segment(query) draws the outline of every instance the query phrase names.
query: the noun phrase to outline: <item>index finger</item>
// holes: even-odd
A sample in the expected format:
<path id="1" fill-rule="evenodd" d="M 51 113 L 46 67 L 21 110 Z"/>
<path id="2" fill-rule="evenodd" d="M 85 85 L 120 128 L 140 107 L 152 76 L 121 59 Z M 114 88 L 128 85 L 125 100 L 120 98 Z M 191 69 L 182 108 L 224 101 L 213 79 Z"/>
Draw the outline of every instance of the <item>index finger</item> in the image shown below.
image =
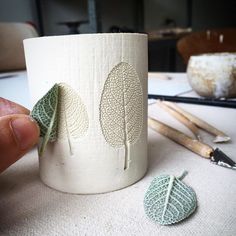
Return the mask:
<path id="1" fill-rule="evenodd" d="M 29 115 L 30 111 L 26 108 L 18 104 L 8 100 L 0 97 L 0 117 L 2 116 L 14 114 L 24 114 Z"/>

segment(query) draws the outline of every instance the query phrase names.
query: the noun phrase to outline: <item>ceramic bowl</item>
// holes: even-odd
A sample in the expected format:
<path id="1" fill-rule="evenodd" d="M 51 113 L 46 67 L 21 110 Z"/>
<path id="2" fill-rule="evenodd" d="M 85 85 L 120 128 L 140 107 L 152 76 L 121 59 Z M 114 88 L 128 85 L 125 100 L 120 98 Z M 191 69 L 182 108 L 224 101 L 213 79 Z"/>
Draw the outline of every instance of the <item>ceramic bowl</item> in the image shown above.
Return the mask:
<path id="1" fill-rule="evenodd" d="M 236 53 L 214 53 L 212 54 L 204 54 L 195 56 L 191 56 L 188 65 L 187 70 L 187 74 L 188 80 L 192 88 L 200 95 L 205 97 L 224 98 L 232 97 L 236 97 Z"/>

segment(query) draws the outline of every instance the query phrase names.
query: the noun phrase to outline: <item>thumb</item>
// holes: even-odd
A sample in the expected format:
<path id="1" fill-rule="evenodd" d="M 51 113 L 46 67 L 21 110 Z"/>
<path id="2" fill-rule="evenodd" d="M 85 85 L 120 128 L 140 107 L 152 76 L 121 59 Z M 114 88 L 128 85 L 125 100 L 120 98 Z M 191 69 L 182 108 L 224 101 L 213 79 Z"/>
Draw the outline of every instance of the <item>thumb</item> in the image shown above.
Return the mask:
<path id="1" fill-rule="evenodd" d="M 40 132 L 37 123 L 33 119 L 26 115 L 18 114 L 10 115 L 0 117 L 0 173 L 20 158 L 35 145 L 38 141 Z"/>

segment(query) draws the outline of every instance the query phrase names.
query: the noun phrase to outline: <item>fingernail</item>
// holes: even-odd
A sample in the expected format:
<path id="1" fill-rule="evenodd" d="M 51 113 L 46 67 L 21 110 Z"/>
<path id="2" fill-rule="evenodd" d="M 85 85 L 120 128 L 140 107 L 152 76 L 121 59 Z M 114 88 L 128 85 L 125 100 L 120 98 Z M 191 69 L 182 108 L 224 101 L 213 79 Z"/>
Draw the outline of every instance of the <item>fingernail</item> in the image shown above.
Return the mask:
<path id="1" fill-rule="evenodd" d="M 37 124 L 32 118 L 27 116 L 22 116 L 24 117 L 18 117 L 11 120 L 11 124 L 10 124 L 16 141 L 21 149 L 23 150 L 29 148 L 35 144 L 37 142 L 39 134 L 39 129 Z"/>

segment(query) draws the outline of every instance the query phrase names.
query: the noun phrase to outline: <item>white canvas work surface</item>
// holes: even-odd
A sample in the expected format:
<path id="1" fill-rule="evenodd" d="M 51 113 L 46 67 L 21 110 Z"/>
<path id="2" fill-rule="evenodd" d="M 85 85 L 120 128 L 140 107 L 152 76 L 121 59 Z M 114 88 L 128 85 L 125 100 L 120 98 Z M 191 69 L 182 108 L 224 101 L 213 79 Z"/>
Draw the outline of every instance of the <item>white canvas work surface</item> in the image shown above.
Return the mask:
<path id="1" fill-rule="evenodd" d="M 151 72 L 153 73 L 149 73 L 148 80 L 148 94 L 161 95 L 173 96 L 191 91 L 192 89 L 187 80 L 187 77 L 185 73 L 180 73 L 176 74 L 170 73 L 157 73 Z"/>
<path id="2" fill-rule="evenodd" d="M 104 194 L 84 195 L 65 194 L 47 187 L 40 180 L 38 170 L 38 163 L 36 150 L 32 151 L 0 175 L 0 235 L 7 235 L 96 235 L 101 236 L 112 235 L 125 236 L 136 235 L 187 236 L 191 235 L 204 236 L 208 235 L 221 236 L 231 236 L 235 234 L 236 210 L 235 197 L 236 189 L 235 180 L 236 182 L 235 171 L 215 165 L 184 148 L 152 130 L 149 130 L 148 141 L 149 167 L 146 176 L 138 182 L 124 189 Z M 190 173 L 182 180 L 194 189 L 197 195 L 198 205 L 196 212 L 189 219 L 172 226 L 161 226 L 148 219 L 144 212 L 143 201 L 145 193 L 153 178 L 161 174 L 171 174 L 179 176 L 185 169 Z M 232 109 L 205 106 L 181 104 L 181 107 L 225 131 L 232 139 L 232 143 L 217 145 L 235 161 L 235 148 L 236 132 L 232 127 L 236 119 L 236 110 Z M 149 114 L 182 131 L 187 133 L 186 128 L 154 104 L 149 109 Z M 212 137 L 203 133 L 202 138 L 211 145 Z"/>
<path id="3" fill-rule="evenodd" d="M 41 182 L 39 177 L 37 153 L 35 149 L 13 165 L 0 175 L 0 235 L 105 235 L 136 235 L 141 236 L 145 235 L 182 236 L 196 235 L 201 236 L 211 235 L 218 236 L 231 236 L 235 234 L 236 210 L 235 197 L 236 189 L 235 180 L 236 182 L 235 171 L 214 165 L 207 160 L 200 157 L 152 130 L 149 130 L 148 141 L 148 150 L 149 166 L 146 176 L 135 184 L 121 190 L 104 194 L 88 195 L 75 195 L 62 193 L 47 187 Z M 186 169 L 189 173 L 183 181 L 192 187 L 197 195 L 198 204 L 197 211 L 188 219 L 171 227 L 161 226 L 150 221 L 145 215 L 143 205 L 144 194 L 154 177 L 163 174 L 179 175 Z M 227 133 L 233 140 L 229 143 L 216 145 L 235 161 L 235 145 L 236 135 L 234 125 L 236 118 L 236 110 L 224 108 L 185 104 L 179 104 L 182 108 L 194 114 Z M 16 102 L 24 100 L 29 105 L 28 90 L 24 93 L 19 93 L 17 88 L 12 86 L 15 79 L 22 83 L 22 87 L 27 81 L 25 73 L 21 73 L 21 77 L 11 78 L 6 81 L 0 80 L 0 93 Z M 150 115 L 190 135 L 192 134 L 185 127 L 164 111 L 154 104 L 149 107 L 149 115 Z M 205 142 L 212 145 L 212 137 L 202 131 L 201 135 Z M 184 74 L 167 73 L 168 75 L 180 77 L 187 78 Z"/>

